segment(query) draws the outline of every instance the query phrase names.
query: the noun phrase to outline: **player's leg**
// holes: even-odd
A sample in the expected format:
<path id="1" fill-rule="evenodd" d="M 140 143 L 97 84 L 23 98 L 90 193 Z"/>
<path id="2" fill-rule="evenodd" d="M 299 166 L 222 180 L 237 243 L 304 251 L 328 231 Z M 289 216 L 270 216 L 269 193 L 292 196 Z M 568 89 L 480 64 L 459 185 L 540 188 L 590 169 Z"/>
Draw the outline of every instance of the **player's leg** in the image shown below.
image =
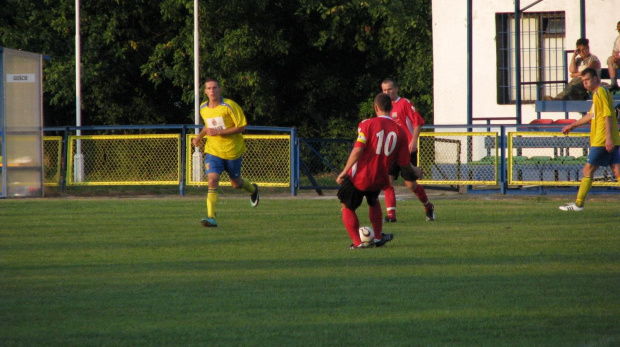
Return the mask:
<path id="1" fill-rule="evenodd" d="M 378 198 L 379 192 L 375 195 L 374 193 L 367 192 L 366 197 L 369 210 L 369 219 L 372 225 L 375 236 L 375 240 L 380 240 L 382 231 L 383 221 L 383 215 L 382 211 L 381 204 Z"/>
<path id="2" fill-rule="evenodd" d="M 405 174 L 403 172 L 403 177 L 405 181 L 406 186 L 414 193 L 420 202 L 421 202 L 425 209 L 426 221 L 434 221 L 435 219 L 434 205 L 430 201 L 427 195 L 423 186 L 418 184 L 415 177 L 405 177 Z"/>
<path id="3" fill-rule="evenodd" d="M 566 88 L 561 92 L 554 97 L 553 100 L 570 100 L 576 98 L 575 94 L 578 93 L 577 88 L 578 90 L 580 85 L 585 91 L 585 88 L 583 88 L 583 82 L 582 82 L 580 77 L 576 77 L 570 80 Z"/>
<path id="4" fill-rule="evenodd" d="M 596 170 L 599 167 L 597 166 L 586 163 L 583 170 L 583 178 L 581 181 L 576 198 L 575 205 L 579 207 L 583 207 L 587 195 L 592 185 L 592 181 L 593 175 Z"/>
<path id="5" fill-rule="evenodd" d="M 616 179 L 617 179 L 618 183 L 620 183 L 620 146 L 615 146 L 615 147 L 612 153 L 612 158 L 610 166 L 613 172 Z"/>
<path id="6" fill-rule="evenodd" d="M 606 166 L 611 164 L 615 153 L 608 153 L 605 147 L 591 147 L 588 156 L 587 161 L 583 169 L 583 178 L 580 184 L 575 203 L 576 206 L 582 208 L 585 202 L 586 197 L 591 187 L 594 174 L 599 166 Z"/>
<path id="7" fill-rule="evenodd" d="M 583 177 L 580 184 L 575 202 L 562 207 L 561 205 L 560 210 L 567 211 L 582 211 L 586 197 L 592 185 L 592 179 L 595 172 L 599 166 L 603 165 L 605 166 L 611 163 L 612 154 L 608 152 L 605 147 L 591 147 L 588 155 L 587 162 L 584 166 L 583 171 Z"/>
<path id="8" fill-rule="evenodd" d="M 424 205 L 428 204 L 430 202 L 423 186 L 419 184 L 414 180 L 410 180 L 406 179 L 405 182 L 406 186 L 414 193 L 420 202 Z"/>
<path id="9" fill-rule="evenodd" d="M 251 182 L 241 177 L 242 157 L 234 160 L 226 160 L 226 170 L 229 175 L 231 179 L 231 184 L 234 189 L 242 189 L 250 194 L 250 202 L 252 207 L 256 207 L 259 203 L 258 187 L 255 183 L 251 183 Z"/>
<path id="10" fill-rule="evenodd" d="M 386 213 L 385 222 L 397 222 L 396 215 L 396 199 L 394 185 L 394 179 L 390 175 L 390 186 L 386 189 L 384 191 L 385 202 L 386 208 Z"/>
<path id="11" fill-rule="evenodd" d="M 417 183 L 418 177 L 415 175 L 404 172 L 402 174 L 405 181 L 406 186 L 414 193 L 425 209 L 426 221 L 434 221 L 435 219 L 434 205 L 430 201 L 423 186 Z M 417 168 L 418 160 L 417 151 L 410 154 L 410 161 L 413 166 Z"/>
<path id="12" fill-rule="evenodd" d="M 614 165 L 610 165 L 610 169 L 611 168 L 618 183 L 620 183 L 620 164 L 616 164 Z"/>
<path id="13" fill-rule="evenodd" d="M 386 207 L 386 216 L 384 222 L 396 222 L 396 199 L 394 185 L 394 181 L 398 178 L 400 171 L 400 167 L 394 163 L 393 163 L 389 170 L 389 176 L 390 184 L 389 188 L 384 190 L 385 203 Z"/>
<path id="14" fill-rule="evenodd" d="M 386 243 L 392 240 L 394 236 L 393 234 L 386 234 L 382 232 L 382 210 L 380 202 L 378 198 L 379 192 L 367 192 L 366 197 L 369 208 L 369 218 L 373 227 L 374 233 L 374 245 L 378 247 L 382 246 Z"/>
<path id="15" fill-rule="evenodd" d="M 352 246 L 356 247 L 360 247 L 362 243 L 359 234 L 359 220 L 356 214 L 355 210 L 349 208 L 343 203 L 341 204 L 342 218 L 343 224 L 352 241 Z"/>
<path id="16" fill-rule="evenodd" d="M 350 249 L 361 248 L 362 244 L 359 234 L 359 220 L 356 214 L 355 210 L 360 206 L 363 199 L 363 194 L 355 187 L 351 181 L 347 178 L 338 191 L 337 195 L 341 203 L 342 220 L 345 228 L 352 242 Z"/>
<path id="17" fill-rule="evenodd" d="M 209 173 L 208 178 L 209 187 L 208 185 L 207 204 L 207 218 L 215 218 L 216 215 L 217 205 L 219 197 L 219 182 L 220 174 L 215 173 Z"/>
<path id="18" fill-rule="evenodd" d="M 219 182 L 220 176 L 224 169 L 224 161 L 220 158 L 206 153 L 205 158 L 205 169 L 208 179 L 208 190 L 206 199 L 207 217 L 201 220 L 201 224 L 205 227 L 217 227 L 217 223 L 215 219 L 219 195 Z"/>

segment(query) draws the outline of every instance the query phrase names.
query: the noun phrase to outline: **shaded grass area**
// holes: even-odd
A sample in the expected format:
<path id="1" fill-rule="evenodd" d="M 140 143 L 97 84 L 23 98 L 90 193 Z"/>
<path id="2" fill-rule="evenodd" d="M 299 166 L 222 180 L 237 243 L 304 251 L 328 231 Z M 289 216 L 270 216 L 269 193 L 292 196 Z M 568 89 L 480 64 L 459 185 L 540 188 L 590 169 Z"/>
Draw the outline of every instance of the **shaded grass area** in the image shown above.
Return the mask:
<path id="1" fill-rule="evenodd" d="M 49 199 L 0 201 L 0 345 L 78 345 L 291 346 L 415 346 L 420 345 L 519 346 L 580 345 L 611 346 L 620 344 L 620 261 L 617 198 L 596 198 L 588 203 L 586 212 L 569 214 L 557 210 L 558 200 L 543 198 L 449 198 L 434 200 L 438 221 L 425 223 L 423 208 L 414 200 L 399 201 L 399 222 L 385 226 L 385 231 L 395 233 L 396 239 L 384 248 L 350 251 L 345 248 L 350 243 L 340 221 L 339 203 L 334 199 L 262 198 L 260 207 L 251 210 L 247 199 L 229 196 L 220 200 L 217 229 L 204 229 L 198 224 L 204 210 L 204 198 Z M 369 225 L 364 204 L 358 211 L 362 225 Z"/>

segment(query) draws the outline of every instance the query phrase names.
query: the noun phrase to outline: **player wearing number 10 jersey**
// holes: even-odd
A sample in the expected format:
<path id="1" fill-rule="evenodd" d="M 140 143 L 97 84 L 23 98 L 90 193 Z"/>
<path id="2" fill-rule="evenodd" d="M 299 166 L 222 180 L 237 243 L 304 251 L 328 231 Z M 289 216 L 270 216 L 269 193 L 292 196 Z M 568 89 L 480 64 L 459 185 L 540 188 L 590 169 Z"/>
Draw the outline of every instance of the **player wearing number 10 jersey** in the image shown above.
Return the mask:
<path id="1" fill-rule="evenodd" d="M 409 164 L 409 154 L 407 150 L 406 142 L 407 136 L 404 130 L 400 127 L 387 115 L 378 115 L 377 117 L 365 120 L 360 123 L 358 127 L 358 136 L 353 148 L 363 148 L 362 152 L 358 160 L 349 171 L 349 176 L 356 188 L 362 191 L 376 191 L 381 190 L 389 186 L 389 169 L 394 162 L 400 166 Z"/>
<path id="2" fill-rule="evenodd" d="M 342 206 L 343 223 L 353 243 L 350 248 L 362 248 L 362 243 L 358 233 L 359 221 L 355 211 L 361 204 L 365 196 L 369 207 L 369 217 L 375 232 L 375 246 L 382 246 L 393 238 L 393 234 L 382 234 L 382 210 L 378 197 L 382 189 L 389 187 L 389 169 L 394 162 L 403 170 L 414 174 L 421 175 L 411 164 L 407 144 L 407 134 L 388 115 L 392 107 L 391 99 L 388 95 L 381 93 L 374 98 L 374 106 L 377 117 L 362 121 L 358 128 L 358 136 L 345 167 L 337 178 L 337 182 L 342 186 L 337 193 Z"/>

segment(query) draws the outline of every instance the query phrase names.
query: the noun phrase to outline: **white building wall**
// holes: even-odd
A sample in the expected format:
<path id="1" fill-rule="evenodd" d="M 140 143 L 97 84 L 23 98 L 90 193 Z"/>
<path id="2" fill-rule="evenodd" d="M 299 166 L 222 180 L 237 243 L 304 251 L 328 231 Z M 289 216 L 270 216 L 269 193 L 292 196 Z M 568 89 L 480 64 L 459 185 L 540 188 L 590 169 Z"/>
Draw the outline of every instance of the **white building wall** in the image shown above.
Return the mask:
<path id="1" fill-rule="evenodd" d="M 434 124 L 467 124 L 467 0 L 432 0 L 433 59 L 434 69 Z M 497 105 L 497 78 L 495 13 L 514 13 L 514 0 L 472 0 L 473 44 L 473 97 L 472 106 L 474 118 L 493 117 L 516 117 L 516 109 L 515 105 Z M 620 19 L 620 0 L 586 0 L 585 23 L 586 36 L 590 41 L 591 53 L 599 57 L 605 68 L 607 58 L 611 53 L 613 43 L 618 34 L 616 24 Z M 566 34 L 564 50 L 574 50 L 576 40 L 581 37 L 580 18 L 580 0 L 545 0 L 529 8 L 526 12 L 565 11 Z M 534 104 L 522 104 L 522 123 L 528 123 L 537 117 Z M 565 118 L 565 113 L 546 113 L 541 117 L 554 119 Z M 521 0 L 521 9 L 532 4 L 536 0 Z M 514 124 L 514 120 L 508 121 L 493 121 L 492 124 Z M 569 118 L 580 118 L 580 113 L 571 113 Z M 484 124 L 484 122 L 474 122 L 474 124 Z"/>

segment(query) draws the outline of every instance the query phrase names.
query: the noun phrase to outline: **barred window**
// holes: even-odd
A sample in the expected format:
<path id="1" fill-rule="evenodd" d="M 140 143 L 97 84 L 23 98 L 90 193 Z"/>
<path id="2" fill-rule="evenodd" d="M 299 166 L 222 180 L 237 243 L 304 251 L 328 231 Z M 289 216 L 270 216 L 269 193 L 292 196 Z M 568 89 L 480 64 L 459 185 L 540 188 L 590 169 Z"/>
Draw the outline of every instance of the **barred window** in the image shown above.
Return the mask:
<path id="1" fill-rule="evenodd" d="M 523 13 L 521 17 L 521 50 L 520 54 L 521 64 L 521 99 L 523 103 L 533 103 L 537 97 L 554 96 L 560 92 L 564 87 L 565 60 L 564 55 L 565 23 L 565 12 L 553 12 Z M 497 74 L 497 104 L 514 104 L 516 100 L 515 35 L 515 20 L 514 13 L 496 13 Z"/>

